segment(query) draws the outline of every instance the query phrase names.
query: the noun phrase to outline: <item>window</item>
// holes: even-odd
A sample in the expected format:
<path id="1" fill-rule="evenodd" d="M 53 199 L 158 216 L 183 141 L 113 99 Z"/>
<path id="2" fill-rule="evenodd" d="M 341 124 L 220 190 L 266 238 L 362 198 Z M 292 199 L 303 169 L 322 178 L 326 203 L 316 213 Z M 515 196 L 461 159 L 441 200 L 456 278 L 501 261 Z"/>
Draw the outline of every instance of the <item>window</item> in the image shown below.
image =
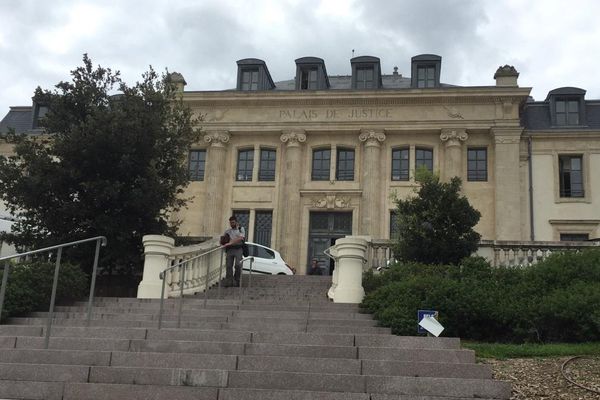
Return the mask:
<path id="1" fill-rule="evenodd" d="M 300 89 L 304 90 L 311 89 L 317 89 L 317 68 L 309 68 L 301 70 L 301 82 Z"/>
<path id="2" fill-rule="evenodd" d="M 579 99 L 560 98 L 556 100 L 555 105 L 556 109 L 555 113 L 556 117 L 556 125 L 579 125 Z"/>
<path id="3" fill-rule="evenodd" d="M 252 256 L 265 259 L 274 259 L 275 255 L 273 251 L 262 247 L 249 244 L 248 247 L 249 252 L 249 256 Z"/>
<path id="4" fill-rule="evenodd" d="M 238 155 L 236 181 L 252 181 L 254 149 L 247 149 L 245 150 L 239 150 Z"/>
<path id="5" fill-rule="evenodd" d="M 248 69 L 242 71 L 242 75 L 241 90 L 251 91 L 258 90 L 258 69 Z"/>
<path id="6" fill-rule="evenodd" d="M 585 241 L 589 240 L 589 234 L 577 233 L 561 233 L 560 236 L 560 241 Z"/>
<path id="7" fill-rule="evenodd" d="M 356 69 L 356 89 L 370 89 L 374 88 L 374 72 L 373 68 L 369 67 L 362 67 Z"/>
<path id="8" fill-rule="evenodd" d="M 423 166 L 432 173 L 433 171 L 433 150 L 429 149 L 420 148 L 416 148 L 415 164 L 415 168 L 418 169 Z"/>
<path id="9" fill-rule="evenodd" d="M 206 150 L 193 150 L 189 152 L 188 163 L 189 179 L 192 181 L 203 181 L 204 179 L 205 166 L 206 156 Z"/>
<path id="10" fill-rule="evenodd" d="M 393 211 L 390 211 L 390 233 L 389 237 L 394 240 L 398 238 L 399 232 L 399 220 L 397 212 L 395 210 L 391 210 Z"/>
<path id="11" fill-rule="evenodd" d="M 487 181 L 487 149 L 483 148 L 469 148 L 467 151 L 467 181 Z"/>
<path id="12" fill-rule="evenodd" d="M 559 173 L 560 197 L 584 197 L 582 166 L 582 155 L 561 155 L 559 158 Z"/>
<path id="13" fill-rule="evenodd" d="M 409 149 L 392 149 L 392 175 L 391 179 L 394 181 L 409 181 Z"/>
<path id="14" fill-rule="evenodd" d="M 254 233 L 253 240 L 254 242 L 265 246 L 270 247 L 271 242 L 272 224 L 272 210 L 266 211 L 256 211 L 255 216 Z"/>
<path id="15" fill-rule="evenodd" d="M 260 157 L 259 174 L 258 181 L 275 181 L 276 150 L 268 149 L 260 149 Z"/>
<path id="16" fill-rule="evenodd" d="M 331 149 L 321 149 L 313 151 L 312 176 L 312 181 L 325 181 L 330 179 L 330 167 Z"/>
<path id="17" fill-rule="evenodd" d="M 417 69 L 417 88 L 430 88 L 435 87 L 435 66 L 418 66 Z"/>
<path id="18" fill-rule="evenodd" d="M 336 180 L 343 181 L 354 181 L 354 156 L 355 152 L 351 149 L 338 149 L 337 151 Z"/>

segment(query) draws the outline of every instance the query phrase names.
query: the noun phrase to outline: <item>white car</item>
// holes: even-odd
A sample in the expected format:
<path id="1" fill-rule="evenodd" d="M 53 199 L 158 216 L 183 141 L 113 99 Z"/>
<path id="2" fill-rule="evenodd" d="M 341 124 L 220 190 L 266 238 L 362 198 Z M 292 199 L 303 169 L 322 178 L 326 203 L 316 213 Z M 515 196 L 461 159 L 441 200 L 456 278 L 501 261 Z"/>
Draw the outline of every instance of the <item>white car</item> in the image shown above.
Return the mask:
<path id="1" fill-rule="evenodd" d="M 255 274 L 288 275 L 294 275 L 291 269 L 282 258 L 279 252 L 268 247 L 258 244 L 250 242 L 246 242 L 248 249 L 249 256 L 242 261 L 243 273 L 248 275 L 250 272 L 250 258 L 254 256 L 254 260 L 252 264 L 252 273 Z"/>

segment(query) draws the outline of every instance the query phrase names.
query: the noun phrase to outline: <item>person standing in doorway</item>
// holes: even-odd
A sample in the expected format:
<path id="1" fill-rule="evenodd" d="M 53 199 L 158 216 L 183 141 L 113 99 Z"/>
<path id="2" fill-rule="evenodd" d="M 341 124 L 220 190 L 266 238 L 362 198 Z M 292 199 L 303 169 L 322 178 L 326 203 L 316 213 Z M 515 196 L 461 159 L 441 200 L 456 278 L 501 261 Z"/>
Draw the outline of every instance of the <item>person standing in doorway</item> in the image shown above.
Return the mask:
<path id="1" fill-rule="evenodd" d="M 223 246 L 226 252 L 226 273 L 224 287 L 239 286 L 241 275 L 241 267 L 242 269 L 241 261 L 243 256 L 242 247 L 245 237 L 245 233 L 244 228 L 239 225 L 235 216 L 231 216 L 229 219 L 230 228 L 226 230 L 224 234 L 229 236 L 229 242 L 225 243 Z"/>
<path id="2" fill-rule="evenodd" d="M 319 265 L 319 261 L 315 258 L 313 258 L 310 266 L 307 272 L 308 275 L 322 275 L 322 271 L 323 272 L 320 266 Z"/>

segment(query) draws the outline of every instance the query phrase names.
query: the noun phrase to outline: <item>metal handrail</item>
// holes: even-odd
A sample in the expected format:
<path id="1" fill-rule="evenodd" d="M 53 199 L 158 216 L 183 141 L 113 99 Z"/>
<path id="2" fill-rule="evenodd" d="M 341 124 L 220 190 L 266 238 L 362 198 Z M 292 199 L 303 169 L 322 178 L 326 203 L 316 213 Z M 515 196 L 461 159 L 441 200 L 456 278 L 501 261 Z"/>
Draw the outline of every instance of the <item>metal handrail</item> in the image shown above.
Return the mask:
<path id="1" fill-rule="evenodd" d="M 244 261 L 249 260 L 250 260 L 250 270 L 247 289 L 251 288 L 251 280 L 253 268 L 254 258 L 254 256 L 248 256 L 250 257 L 243 258 L 241 259 L 240 264 L 240 269 L 239 290 L 239 294 L 240 304 L 243 303 L 243 294 L 244 292 L 242 288 L 243 265 Z"/>
<path id="2" fill-rule="evenodd" d="M 221 259 L 219 267 L 218 294 L 220 299 L 221 279 L 222 275 L 223 259 L 224 246 L 219 246 L 206 252 L 181 261 L 167 268 L 160 272 L 159 277 L 162 281 L 160 305 L 158 319 L 158 329 L 162 329 L 162 318 L 164 307 L 164 296 L 166 281 L 166 273 L 177 268 L 181 268 L 180 281 L 180 291 L 179 304 L 177 328 L 181 328 L 181 317 L 183 305 L 183 292 L 185 277 L 185 269 L 184 265 L 218 250 L 221 250 Z M 209 279 L 210 265 L 208 265 L 206 273 L 204 301 L 204 308 L 206 308 L 207 302 L 208 285 Z"/>
<path id="3" fill-rule="evenodd" d="M 91 238 L 61 244 L 40 249 L 3 257 L 0 257 L 0 262 L 16 258 L 26 257 L 31 255 L 49 252 L 53 250 L 57 250 L 54 275 L 51 298 L 47 321 L 44 346 L 45 345 L 46 350 L 49 346 L 49 342 L 53 316 L 58 280 L 63 248 L 69 247 L 88 242 L 96 241 L 96 247 L 90 287 L 90 291 L 87 310 L 87 323 L 90 323 L 95 286 L 97 269 L 99 256 L 100 246 L 106 246 L 108 240 L 103 235 Z M 10 263 L 5 263 L 0 294 L 0 317 L 3 309 L 7 283 L 10 270 Z"/>

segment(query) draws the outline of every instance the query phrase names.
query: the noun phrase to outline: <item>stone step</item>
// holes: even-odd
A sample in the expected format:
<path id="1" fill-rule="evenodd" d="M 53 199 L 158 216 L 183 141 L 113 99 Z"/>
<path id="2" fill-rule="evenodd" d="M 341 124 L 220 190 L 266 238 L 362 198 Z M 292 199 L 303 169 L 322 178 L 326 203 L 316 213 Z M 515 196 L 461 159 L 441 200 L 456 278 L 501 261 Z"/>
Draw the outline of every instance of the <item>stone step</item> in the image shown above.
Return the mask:
<path id="1" fill-rule="evenodd" d="M 484 379 L 464 379 L 419 377 L 364 376 L 336 374 L 323 374 L 284 372 L 272 372 L 230 371 L 228 387 L 239 388 L 273 389 L 284 390 L 305 390 L 335 392 L 398 394 L 440 396 L 509 399 L 511 392 L 511 387 L 509 383 Z"/>
<path id="2" fill-rule="evenodd" d="M 113 400 L 117 399 L 138 400 L 162 400 L 166 399 L 175 400 L 218 400 L 219 389 L 215 387 L 198 387 L 176 386 L 144 385 L 120 384 L 77 383 L 76 383 L 66 383 L 64 386 L 64 395 L 62 400 L 79 400 L 83 399 L 96 400 Z"/>

